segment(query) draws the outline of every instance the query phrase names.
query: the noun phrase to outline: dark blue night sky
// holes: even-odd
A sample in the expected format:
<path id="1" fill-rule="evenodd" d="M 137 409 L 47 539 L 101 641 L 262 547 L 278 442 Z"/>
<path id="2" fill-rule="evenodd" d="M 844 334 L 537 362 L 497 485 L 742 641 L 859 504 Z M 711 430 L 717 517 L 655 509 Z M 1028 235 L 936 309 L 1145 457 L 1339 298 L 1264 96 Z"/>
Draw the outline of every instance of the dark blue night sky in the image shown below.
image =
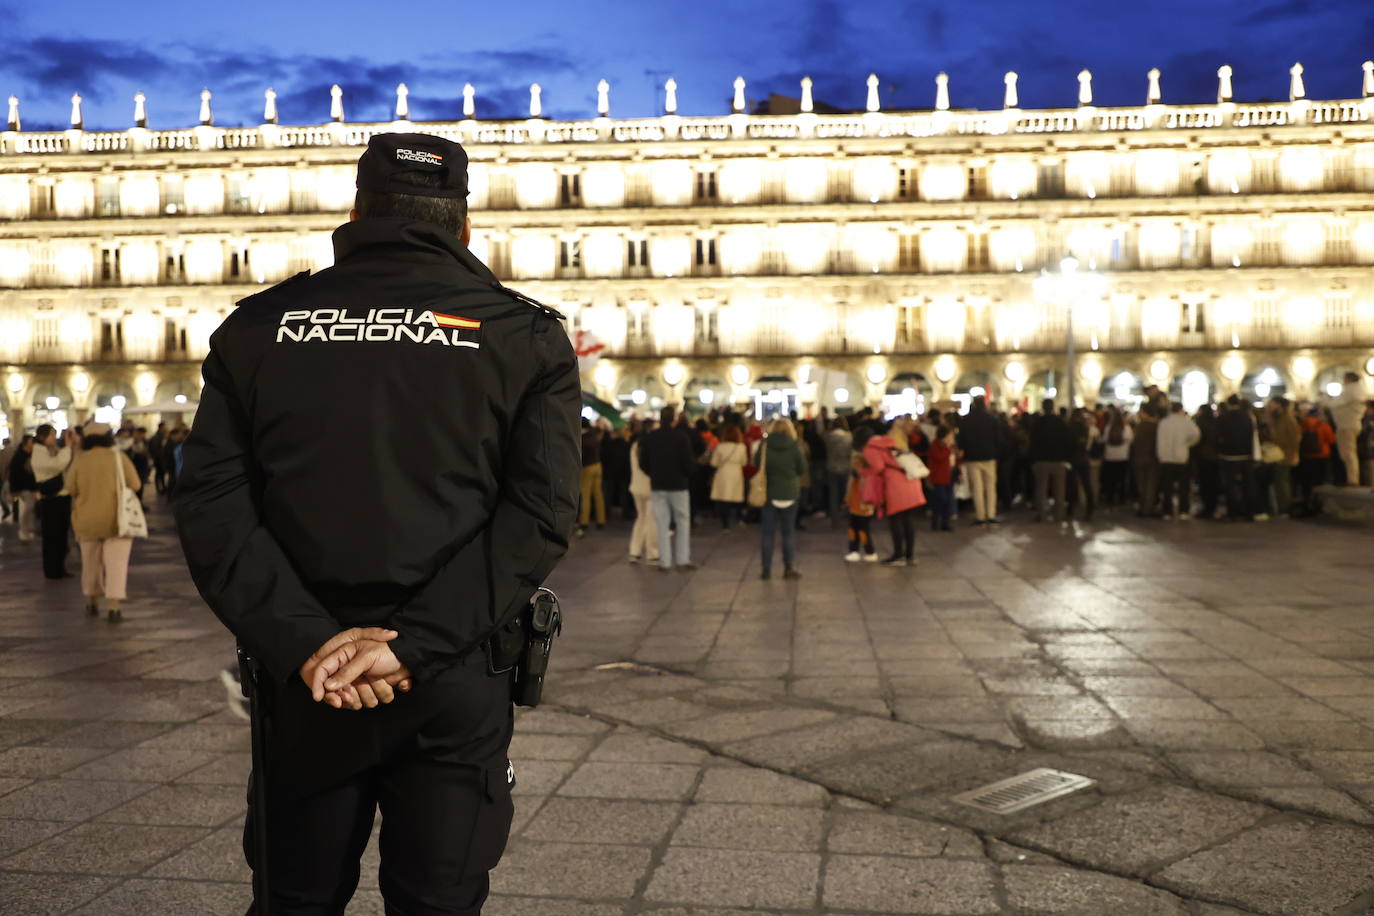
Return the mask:
<path id="1" fill-rule="evenodd" d="M 930 108 L 937 71 L 950 74 L 952 107 L 1000 108 L 1003 72 L 1017 70 L 1022 108 L 1074 106 L 1079 69 L 1093 70 L 1095 101 L 1102 106 L 1143 103 L 1149 67 L 1162 69 L 1164 102 L 1214 102 L 1218 65 L 1233 65 L 1236 100 L 1287 99 L 1289 66 L 1301 60 L 1311 98 L 1351 98 L 1360 95 L 1361 62 L 1374 56 L 1374 3 L 1369 0 L 1141 0 L 1124 4 L 1085 0 L 914 2 L 883 0 L 760 2 L 637 0 L 463 2 L 433 0 L 188 3 L 170 0 L 100 3 L 89 0 L 0 3 L 0 96 L 19 95 L 25 129 L 65 128 L 73 91 L 84 96 L 87 128 L 124 128 L 131 123 L 133 93 L 147 93 L 151 128 L 194 125 L 202 87 L 213 90 L 216 124 L 258 124 L 265 87 L 276 89 L 282 123 L 319 123 L 328 120 L 330 83 L 342 84 L 348 121 L 390 120 L 396 82 L 409 84 L 412 120 L 458 118 L 464 82 L 476 85 L 478 118 L 524 117 L 530 81 L 542 83 L 546 117 L 594 116 L 596 81 L 610 80 L 612 115 L 635 117 L 660 113 L 664 78 L 677 78 L 682 115 L 726 114 L 735 76 L 745 76 L 751 101 L 775 92 L 796 97 L 801 75 L 814 77 L 816 100 L 845 109 L 863 106 L 867 73 L 880 74 L 884 108 Z"/>

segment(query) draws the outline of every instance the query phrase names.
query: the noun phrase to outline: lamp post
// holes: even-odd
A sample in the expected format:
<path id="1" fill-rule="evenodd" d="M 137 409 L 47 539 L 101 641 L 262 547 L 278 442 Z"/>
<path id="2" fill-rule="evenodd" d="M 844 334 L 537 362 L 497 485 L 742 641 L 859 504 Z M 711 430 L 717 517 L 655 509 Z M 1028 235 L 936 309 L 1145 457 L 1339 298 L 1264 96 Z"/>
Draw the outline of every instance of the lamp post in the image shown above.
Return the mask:
<path id="1" fill-rule="evenodd" d="M 1073 320 L 1075 306 L 1086 299 L 1101 296 L 1104 285 L 1103 277 L 1092 271 L 1079 271 L 1079 261 L 1070 255 L 1061 260 L 1057 275 L 1045 270 L 1033 281 L 1037 297 L 1044 301 L 1062 304 L 1066 311 L 1066 391 L 1068 407 L 1072 410 L 1076 405 L 1076 391 L 1075 348 Z"/>

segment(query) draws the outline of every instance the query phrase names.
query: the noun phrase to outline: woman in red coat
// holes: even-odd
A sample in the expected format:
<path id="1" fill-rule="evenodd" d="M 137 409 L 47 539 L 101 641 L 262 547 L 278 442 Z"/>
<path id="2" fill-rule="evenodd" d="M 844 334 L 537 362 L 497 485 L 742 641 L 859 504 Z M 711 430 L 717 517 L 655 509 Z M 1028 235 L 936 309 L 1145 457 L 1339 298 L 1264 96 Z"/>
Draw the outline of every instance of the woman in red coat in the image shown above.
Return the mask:
<path id="1" fill-rule="evenodd" d="M 906 436 L 894 426 L 887 434 L 874 436 L 868 440 L 863 451 L 866 494 L 865 501 L 873 502 L 889 520 L 893 542 L 893 554 L 882 563 L 888 566 L 914 566 L 915 533 L 914 512 L 926 502 L 921 481 L 908 478 L 895 456 L 909 450 Z"/>

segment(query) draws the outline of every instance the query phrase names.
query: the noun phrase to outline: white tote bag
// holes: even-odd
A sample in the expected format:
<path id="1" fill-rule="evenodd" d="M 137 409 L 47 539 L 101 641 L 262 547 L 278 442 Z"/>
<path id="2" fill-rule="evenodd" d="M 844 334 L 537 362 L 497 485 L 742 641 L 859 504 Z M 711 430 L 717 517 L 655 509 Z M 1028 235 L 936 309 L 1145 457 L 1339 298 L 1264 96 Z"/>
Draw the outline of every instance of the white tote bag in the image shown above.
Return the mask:
<path id="1" fill-rule="evenodd" d="M 125 480 L 123 463 L 124 459 L 120 452 L 114 451 L 114 458 L 116 467 L 117 527 L 118 536 L 130 538 L 146 538 L 148 534 L 146 519 L 137 493 L 128 487 Z"/>

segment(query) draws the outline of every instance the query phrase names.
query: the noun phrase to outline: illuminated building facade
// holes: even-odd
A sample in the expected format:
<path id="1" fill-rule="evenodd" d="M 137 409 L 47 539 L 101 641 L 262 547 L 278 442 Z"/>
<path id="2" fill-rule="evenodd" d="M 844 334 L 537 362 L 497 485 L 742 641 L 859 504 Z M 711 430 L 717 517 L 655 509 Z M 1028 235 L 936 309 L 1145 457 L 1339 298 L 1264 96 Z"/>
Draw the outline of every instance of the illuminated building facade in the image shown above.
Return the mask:
<path id="1" fill-rule="evenodd" d="M 511 284 L 561 309 L 607 347 L 585 385 L 622 405 L 753 403 L 757 410 L 886 403 L 893 410 L 984 390 L 1006 404 L 1061 388 L 1068 313 L 1072 307 L 1079 400 L 1129 400 L 1152 381 L 1190 402 L 1235 392 L 1313 397 L 1346 372 L 1374 368 L 1374 64 L 1366 63 L 1359 99 L 1309 101 L 1296 66 L 1287 103 L 1233 103 L 1229 68 L 1221 68 L 1216 104 L 1162 105 L 1155 70 L 1142 107 L 1096 107 L 1085 70 L 1075 109 L 1022 110 L 1011 73 L 1002 111 L 954 110 L 942 74 L 932 111 L 883 112 L 871 77 L 867 112 L 818 114 L 804 80 L 798 114 L 748 114 L 740 79 L 732 113 L 718 117 L 680 117 L 671 82 L 661 117 L 614 120 L 603 83 L 596 118 L 565 122 L 541 118 L 538 87 L 532 87 L 529 120 L 477 121 L 469 87 L 461 121 L 411 123 L 402 86 L 394 123 L 349 123 L 336 87 L 330 123 L 301 127 L 279 125 L 271 91 L 260 127 L 217 128 L 204 92 L 199 127 L 147 130 L 140 96 L 128 131 L 85 131 L 75 97 L 72 130 L 41 133 L 22 130 L 15 99 L 0 137 L 0 403 L 12 428 L 101 408 L 195 401 L 207 337 L 238 299 L 301 270 L 329 266 L 331 232 L 352 205 L 354 163 L 370 134 L 394 130 L 428 131 L 462 141 L 470 153 L 475 253 Z M 1033 281 L 1068 255 L 1098 281 L 1072 297 Z"/>

